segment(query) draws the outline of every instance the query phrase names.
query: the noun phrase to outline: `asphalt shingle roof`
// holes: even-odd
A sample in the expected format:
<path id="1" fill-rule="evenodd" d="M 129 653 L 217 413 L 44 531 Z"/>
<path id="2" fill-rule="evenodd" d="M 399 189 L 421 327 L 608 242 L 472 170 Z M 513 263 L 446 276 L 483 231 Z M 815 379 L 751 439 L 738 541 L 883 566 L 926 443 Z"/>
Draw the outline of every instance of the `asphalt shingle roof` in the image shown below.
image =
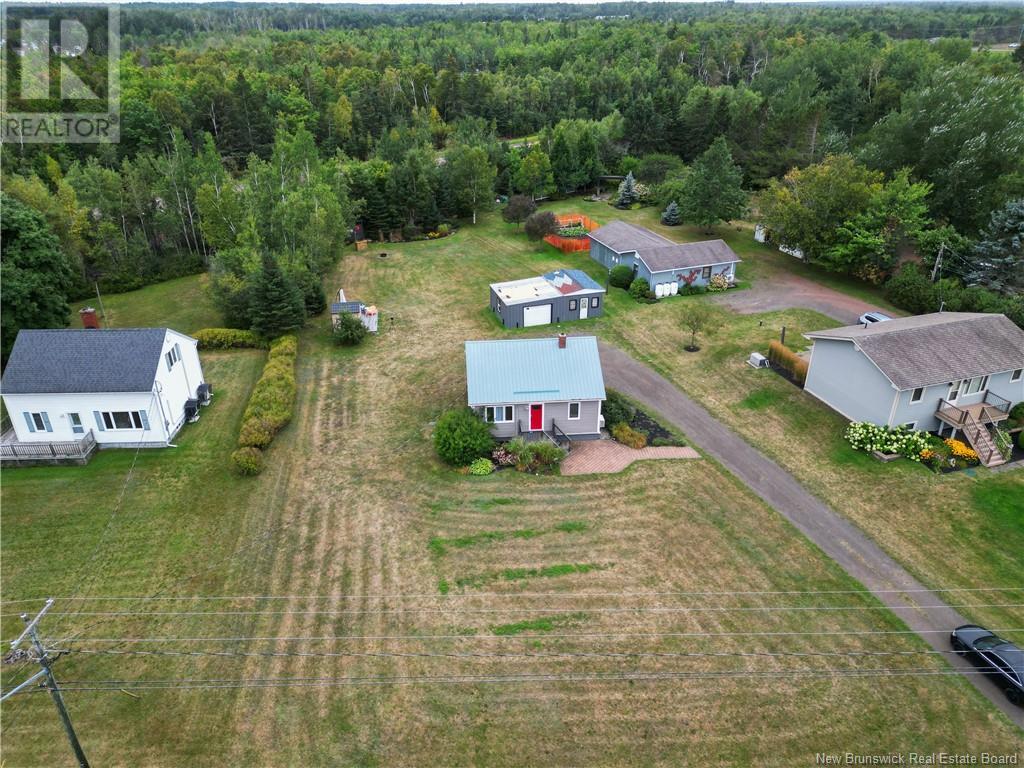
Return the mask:
<path id="1" fill-rule="evenodd" d="M 0 388 L 6 394 L 77 393 L 110 392 L 147 392 L 152 389 L 162 352 L 167 328 L 140 328 L 136 329 L 113 329 L 21 330 L 18 334 L 5 370 Z"/>
<path id="2" fill-rule="evenodd" d="M 615 220 L 590 232 L 589 236 L 618 253 L 625 253 L 638 250 L 645 247 L 652 248 L 669 245 L 674 245 L 673 241 L 647 229 L 621 220 Z"/>
<path id="3" fill-rule="evenodd" d="M 559 348 L 557 336 L 537 338 L 465 342 L 468 400 L 471 406 L 493 404 L 605 399 L 604 382 L 596 338 L 592 336 L 570 336 L 564 349 Z"/>
<path id="4" fill-rule="evenodd" d="M 652 272 L 701 267 L 742 261 L 737 254 L 721 239 L 689 243 L 682 243 L 652 248 L 643 247 L 638 250 L 638 255 Z"/>
<path id="5" fill-rule="evenodd" d="M 857 325 L 805 334 L 808 339 L 843 339 L 852 341 L 900 390 L 916 388 L 1024 368 L 1024 331 L 1002 314 L 944 312 L 890 320 L 865 326 Z"/>

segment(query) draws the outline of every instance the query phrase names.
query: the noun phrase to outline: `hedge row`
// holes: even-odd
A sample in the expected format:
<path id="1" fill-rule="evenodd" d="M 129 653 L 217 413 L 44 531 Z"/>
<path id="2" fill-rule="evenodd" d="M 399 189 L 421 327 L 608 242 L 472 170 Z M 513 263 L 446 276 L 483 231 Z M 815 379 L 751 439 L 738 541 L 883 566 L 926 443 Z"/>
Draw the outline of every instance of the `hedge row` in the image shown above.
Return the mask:
<path id="1" fill-rule="evenodd" d="M 772 340 L 769 345 L 768 358 L 772 363 L 788 371 L 802 388 L 805 382 L 808 370 L 808 362 L 777 340 Z"/>
<path id="2" fill-rule="evenodd" d="M 194 335 L 198 342 L 198 348 L 203 349 L 267 348 L 267 342 L 252 331 L 227 328 L 207 328 L 198 331 Z"/>
<path id="3" fill-rule="evenodd" d="M 263 451 L 272 441 L 276 434 L 292 419 L 296 390 L 295 367 L 297 351 L 297 339 L 293 336 L 285 336 L 271 342 L 267 360 L 260 378 L 254 387 L 244 414 L 238 440 L 238 448 L 231 456 L 237 469 L 244 474 L 253 475 L 262 471 Z"/>

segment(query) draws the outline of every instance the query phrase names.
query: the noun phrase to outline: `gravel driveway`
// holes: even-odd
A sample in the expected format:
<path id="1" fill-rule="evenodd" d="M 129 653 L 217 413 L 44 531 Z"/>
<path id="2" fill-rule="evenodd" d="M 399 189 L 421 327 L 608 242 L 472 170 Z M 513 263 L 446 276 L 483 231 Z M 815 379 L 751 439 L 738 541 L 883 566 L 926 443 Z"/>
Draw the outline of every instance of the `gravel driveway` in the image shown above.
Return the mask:
<path id="1" fill-rule="evenodd" d="M 749 314 L 794 308 L 815 310 L 845 324 L 855 324 L 862 313 L 880 308 L 871 304 L 835 290 L 798 275 L 781 271 L 775 274 L 759 279 L 752 288 L 744 290 L 734 290 L 713 298 L 714 300 L 743 314 Z"/>

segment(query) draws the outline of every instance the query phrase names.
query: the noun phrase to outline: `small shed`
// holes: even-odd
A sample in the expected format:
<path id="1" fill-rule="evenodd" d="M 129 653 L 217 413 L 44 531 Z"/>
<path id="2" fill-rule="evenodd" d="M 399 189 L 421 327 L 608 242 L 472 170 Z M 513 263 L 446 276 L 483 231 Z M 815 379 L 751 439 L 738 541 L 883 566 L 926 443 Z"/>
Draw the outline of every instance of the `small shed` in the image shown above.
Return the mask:
<path id="1" fill-rule="evenodd" d="M 555 270 L 540 276 L 498 283 L 490 284 L 490 306 L 506 328 L 528 327 L 596 317 L 602 315 L 605 292 L 605 288 L 580 269 Z"/>
<path id="2" fill-rule="evenodd" d="M 332 303 L 330 308 L 332 327 L 337 326 L 341 314 L 354 314 L 370 332 L 374 333 L 378 332 L 378 309 L 372 305 L 368 306 L 357 300 L 347 300 L 343 289 L 338 289 L 338 301 Z"/>

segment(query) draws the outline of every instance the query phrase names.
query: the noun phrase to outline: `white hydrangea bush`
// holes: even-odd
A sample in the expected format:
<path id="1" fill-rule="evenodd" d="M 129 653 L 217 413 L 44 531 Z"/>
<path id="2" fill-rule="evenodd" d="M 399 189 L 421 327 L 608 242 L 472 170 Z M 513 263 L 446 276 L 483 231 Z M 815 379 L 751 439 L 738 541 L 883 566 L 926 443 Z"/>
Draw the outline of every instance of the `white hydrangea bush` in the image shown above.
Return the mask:
<path id="1" fill-rule="evenodd" d="M 869 452 L 876 451 L 887 454 L 898 454 L 915 461 L 921 461 L 921 452 L 929 448 L 930 442 L 927 433 L 909 430 L 902 427 L 896 428 L 884 427 L 868 422 L 851 422 L 846 430 L 845 437 L 854 449 Z"/>

